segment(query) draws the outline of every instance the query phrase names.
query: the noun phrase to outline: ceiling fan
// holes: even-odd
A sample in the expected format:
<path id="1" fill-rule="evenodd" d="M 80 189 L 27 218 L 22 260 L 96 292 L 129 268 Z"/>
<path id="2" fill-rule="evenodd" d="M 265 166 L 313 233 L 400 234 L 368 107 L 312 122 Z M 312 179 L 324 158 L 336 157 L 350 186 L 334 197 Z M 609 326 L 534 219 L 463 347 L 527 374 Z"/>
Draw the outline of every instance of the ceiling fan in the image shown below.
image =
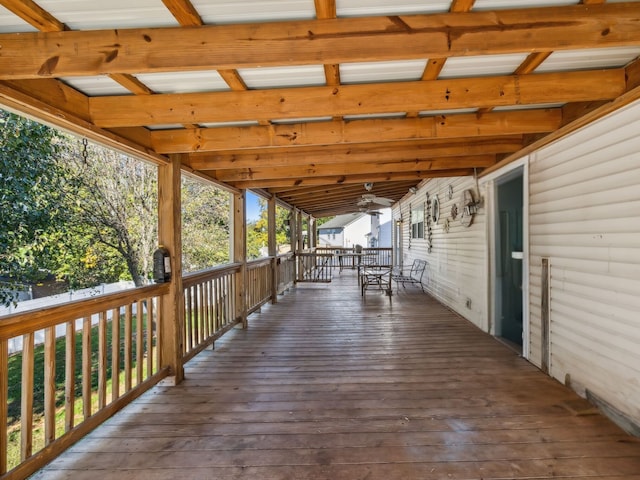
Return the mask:
<path id="1" fill-rule="evenodd" d="M 358 206 L 361 212 L 372 214 L 378 214 L 377 210 L 381 208 L 387 208 L 391 206 L 394 202 L 393 200 L 386 198 L 377 196 L 373 194 L 369 193 L 365 193 L 357 203 Z"/>

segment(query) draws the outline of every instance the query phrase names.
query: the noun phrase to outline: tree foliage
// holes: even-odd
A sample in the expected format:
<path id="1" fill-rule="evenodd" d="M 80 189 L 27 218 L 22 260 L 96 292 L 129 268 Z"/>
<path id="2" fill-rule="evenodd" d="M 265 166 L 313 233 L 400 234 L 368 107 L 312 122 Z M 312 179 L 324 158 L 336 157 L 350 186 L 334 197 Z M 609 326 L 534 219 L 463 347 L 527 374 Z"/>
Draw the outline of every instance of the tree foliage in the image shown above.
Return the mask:
<path id="1" fill-rule="evenodd" d="M 182 186 L 182 221 L 183 269 L 187 272 L 194 271 L 229 262 L 230 240 L 230 195 L 226 192 L 197 180 L 189 177 L 183 177 Z"/>
<path id="2" fill-rule="evenodd" d="M 267 202 L 263 199 L 259 198 L 260 216 L 256 221 L 248 223 L 247 228 L 247 258 L 252 259 L 261 258 L 261 250 L 268 246 L 268 215 Z M 290 214 L 289 210 L 277 206 L 276 211 L 275 225 L 276 233 L 276 249 L 277 253 L 282 253 L 290 247 L 290 233 L 289 222 Z"/>
<path id="3" fill-rule="evenodd" d="M 58 230 L 66 215 L 64 198 L 66 193 L 65 174 L 56 160 L 60 149 L 60 135 L 53 129 L 13 114 L 0 110 L 0 275 L 6 279 L 0 287 L 0 303 L 8 303 L 13 299 L 11 291 L 18 284 L 38 281 L 47 274 L 42 267 L 48 260 L 47 254 L 55 244 Z"/>

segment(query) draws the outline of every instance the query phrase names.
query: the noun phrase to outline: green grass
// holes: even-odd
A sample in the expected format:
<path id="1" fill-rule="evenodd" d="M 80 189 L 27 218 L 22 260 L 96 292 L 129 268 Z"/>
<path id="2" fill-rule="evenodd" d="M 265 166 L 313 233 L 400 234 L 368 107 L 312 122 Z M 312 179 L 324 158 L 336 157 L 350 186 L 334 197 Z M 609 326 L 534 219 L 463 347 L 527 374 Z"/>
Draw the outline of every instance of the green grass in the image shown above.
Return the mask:
<path id="1" fill-rule="evenodd" d="M 8 368 L 8 417 L 7 421 L 8 433 L 8 468 L 13 468 L 20 463 L 21 430 L 20 426 L 22 370 L 22 352 L 9 357 Z M 34 347 L 34 353 L 33 440 L 33 454 L 44 447 L 44 345 Z M 66 338 L 61 336 L 55 342 L 56 426 L 56 439 L 65 434 L 65 376 Z M 82 332 L 76 332 L 75 361 L 75 399 L 74 408 L 75 426 L 83 420 L 82 375 Z M 98 410 L 98 346 L 99 338 L 97 325 L 91 328 L 91 391 L 92 414 Z M 147 351 L 146 337 L 144 339 L 144 358 L 136 359 L 135 341 L 137 334 L 137 322 L 134 314 L 132 322 L 132 384 L 136 385 L 136 368 L 138 360 L 142 361 L 144 379 L 148 376 L 146 359 Z M 112 322 L 107 322 L 106 328 L 107 332 L 107 403 L 110 403 L 112 392 L 112 341 L 113 337 Z M 120 352 L 119 376 L 120 394 L 124 392 L 125 373 L 124 368 L 124 315 L 120 320 L 119 348 Z M 146 314 L 143 318 L 143 336 L 146 332 Z"/>

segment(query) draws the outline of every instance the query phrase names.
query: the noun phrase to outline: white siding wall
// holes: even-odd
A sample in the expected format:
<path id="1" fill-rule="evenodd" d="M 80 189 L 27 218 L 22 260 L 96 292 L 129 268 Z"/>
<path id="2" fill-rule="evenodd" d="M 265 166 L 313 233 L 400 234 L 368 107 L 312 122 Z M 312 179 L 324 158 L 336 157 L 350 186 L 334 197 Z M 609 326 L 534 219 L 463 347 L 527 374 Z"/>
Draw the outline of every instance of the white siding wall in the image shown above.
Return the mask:
<path id="1" fill-rule="evenodd" d="M 640 103 L 635 103 L 531 155 L 530 166 L 530 283 L 531 361 L 540 365 L 541 258 L 550 258 L 550 375 L 563 382 L 569 374 L 573 386 L 590 390 L 640 423 Z"/>
<path id="2" fill-rule="evenodd" d="M 430 277 L 426 288 L 431 295 L 484 330 L 488 329 L 487 315 L 486 264 L 487 241 L 486 236 L 485 212 L 483 208 L 476 214 L 472 225 L 468 228 L 460 225 L 460 197 L 464 189 L 472 189 L 477 200 L 476 182 L 470 177 L 432 179 L 422 186 L 415 195 L 407 195 L 393 211 L 394 221 L 402 214 L 403 224 L 403 263 L 407 274 L 414 259 L 426 259 L 429 264 L 429 271 L 424 273 Z M 425 239 L 411 239 L 409 244 L 410 230 L 410 206 L 426 201 L 427 191 L 430 198 L 437 194 L 440 202 L 440 221 L 433 228 L 431 254 L 427 250 L 427 226 L 425 221 Z M 451 220 L 451 208 L 454 203 L 458 205 L 459 212 L 457 220 Z M 443 226 L 445 218 L 450 218 L 450 231 L 446 234 Z M 453 199 L 448 201 L 448 186 L 453 185 Z M 470 298 L 470 309 L 465 305 Z"/>

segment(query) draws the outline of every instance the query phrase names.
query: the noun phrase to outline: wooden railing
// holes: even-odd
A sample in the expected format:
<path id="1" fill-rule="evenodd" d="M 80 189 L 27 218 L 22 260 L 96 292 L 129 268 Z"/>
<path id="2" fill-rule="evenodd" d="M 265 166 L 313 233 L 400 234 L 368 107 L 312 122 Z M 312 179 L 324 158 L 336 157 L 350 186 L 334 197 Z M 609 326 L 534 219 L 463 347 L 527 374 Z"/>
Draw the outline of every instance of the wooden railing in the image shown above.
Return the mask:
<path id="1" fill-rule="evenodd" d="M 359 261 L 361 264 L 364 258 L 367 262 L 382 266 L 392 266 L 392 248 L 371 248 L 369 247 L 363 248 L 360 255 L 356 255 L 354 248 L 332 247 L 317 247 L 314 251 L 318 254 L 333 254 L 339 261 L 334 260 L 332 264 L 333 268 L 357 268 Z M 339 263 L 341 258 L 342 264 Z"/>
<path id="2" fill-rule="evenodd" d="M 0 474 L 3 479 L 25 478 L 167 375 L 169 370 L 161 367 L 159 336 L 162 319 L 159 303 L 160 297 L 168 292 L 169 285 L 154 285 L 4 317 L 0 322 Z"/>
<path id="3" fill-rule="evenodd" d="M 335 257 L 333 253 L 318 253 L 314 251 L 309 251 L 296 254 L 298 260 L 297 265 L 298 271 L 297 282 L 330 282 L 332 278 L 332 270 Z"/>
<path id="4" fill-rule="evenodd" d="M 185 321 L 183 336 L 183 362 L 186 362 L 215 341 L 241 320 L 238 314 L 236 298 L 236 280 L 241 271 L 241 264 L 231 264 L 202 271 L 187 275 L 183 279 L 184 301 L 184 317 Z"/>
<path id="5" fill-rule="evenodd" d="M 245 288 L 248 314 L 257 310 L 271 299 L 272 293 L 272 287 L 273 277 L 272 273 L 273 257 L 266 257 L 268 258 L 253 261 L 248 263 L 246 269 L 246 283 Z"/>
<path id="6" fill-rule="evenodd" d="M 281 294 L 286 290 L 292 286 L 295 281 L 295 267 L 296 269 L 295 256 L 292 252 L 282 255 L 277 257 L 277 293 Z"/>

